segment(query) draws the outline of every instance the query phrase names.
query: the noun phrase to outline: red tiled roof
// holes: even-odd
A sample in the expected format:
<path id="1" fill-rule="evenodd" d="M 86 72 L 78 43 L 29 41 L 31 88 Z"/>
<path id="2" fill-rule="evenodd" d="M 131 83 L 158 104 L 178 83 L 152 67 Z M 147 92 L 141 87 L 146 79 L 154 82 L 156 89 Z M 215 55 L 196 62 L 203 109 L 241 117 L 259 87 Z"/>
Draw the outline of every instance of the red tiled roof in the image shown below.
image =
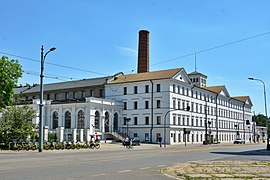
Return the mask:
<path id="1" fill-rule="evenodd" d="M 123 75 L 118 77 L 110 82 L 108 83 L 111 84 L 125 83 L 134 82 L 143 81 L 152 80 L 163 79 L 167 79 L 171 78 L 175 75 L 184 68 L 177 68 L 175 69 L 163 70 L 159 71 L 149 72 L 134 74 Z"/>

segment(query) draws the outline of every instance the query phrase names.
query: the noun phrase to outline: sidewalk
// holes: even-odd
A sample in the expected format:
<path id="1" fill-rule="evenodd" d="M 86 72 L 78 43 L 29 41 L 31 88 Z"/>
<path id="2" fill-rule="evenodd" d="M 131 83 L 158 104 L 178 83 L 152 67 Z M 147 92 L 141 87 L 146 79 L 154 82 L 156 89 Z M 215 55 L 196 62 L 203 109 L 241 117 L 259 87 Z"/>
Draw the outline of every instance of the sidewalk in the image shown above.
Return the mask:
<path id="1" fill-rule="evenodd" d="M 266 179 L 270 179 L 270 162 L 248 161 L 214 161 L 210 162 L 194 162 L 184 163 L 163 169 L 162 172 L 165 175 L 171 177 L 175 179 L 260 179 L 262 180 Z"/>

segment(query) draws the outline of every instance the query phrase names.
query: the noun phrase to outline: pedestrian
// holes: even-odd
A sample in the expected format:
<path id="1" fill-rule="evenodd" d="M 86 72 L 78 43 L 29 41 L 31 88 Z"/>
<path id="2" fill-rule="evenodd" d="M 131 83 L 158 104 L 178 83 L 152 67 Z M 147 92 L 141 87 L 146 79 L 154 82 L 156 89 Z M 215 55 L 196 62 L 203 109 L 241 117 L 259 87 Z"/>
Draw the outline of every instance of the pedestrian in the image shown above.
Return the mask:
<path id="1" fill-rule="evenodd" d="M 98 134 L 97 133 L 96 131 L 95 134 L 95 141 L 98 142 L 99 138 Z"/>
<path id="2" fill-rule="evenodd" d="M 160 135 L 158 138 L 158 141 L 161 149 L 162 146 L 162 137 Z"/>

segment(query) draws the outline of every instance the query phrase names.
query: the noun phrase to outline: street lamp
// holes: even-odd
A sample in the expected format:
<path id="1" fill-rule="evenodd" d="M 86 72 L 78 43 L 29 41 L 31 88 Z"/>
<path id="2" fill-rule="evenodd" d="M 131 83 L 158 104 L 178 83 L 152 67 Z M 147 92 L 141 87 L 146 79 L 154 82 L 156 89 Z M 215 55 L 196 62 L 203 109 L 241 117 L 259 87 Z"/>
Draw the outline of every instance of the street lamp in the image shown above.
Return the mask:
<path id="1" fill-rule="evenodd" d="M 43 80 L 44 74 L 43 76 L 44 68 L 44 62 L 47 55 L 49 53 L 57 49 L 55 47 L 51 48 L 48 52 L 46 52 L 44 56 L 44 49 L 42 44 L 41 51 L 41 64 L 40 81 L 40 97 L 39 114 L 39 152 L 42 152 L 43 146 Z"/>
<path id="2" fill-rule="evenodd" d="M 187 108 L 179 109 L 171 109 L 166 112 L 164 119 L 164 128 L 163 126 L 164 130 L 163 129 L 164 133 L 163 132 L 164 136 L 164 138 L 163 143 L 165 148 L 166 146 L 166 118 L 168 114 L 169 113 L 173 111 L 183 110 L 190 111 L 190 106 L 185 107 Z"/>
<path id="3" fill-rule="evenodd" d="M 269 142 L 268 129 L 268 120 L 267 109 L 266 94 L 265 84 L 263 80 L 250 77 L 247 79 L 252 80 L 259 81 L 263 84 L 264 96 L 265 113 L 266 119 L 267 136 L 267 150 L 270 150 Z"/>

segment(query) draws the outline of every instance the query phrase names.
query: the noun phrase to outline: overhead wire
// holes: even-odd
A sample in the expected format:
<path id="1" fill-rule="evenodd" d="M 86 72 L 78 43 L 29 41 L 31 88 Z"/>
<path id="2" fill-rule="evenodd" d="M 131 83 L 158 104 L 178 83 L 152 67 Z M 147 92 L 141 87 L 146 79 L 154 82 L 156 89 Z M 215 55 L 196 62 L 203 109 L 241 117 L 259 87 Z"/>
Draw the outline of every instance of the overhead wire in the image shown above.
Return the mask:
<path id="1" fill-rule="evenodd" d="M 56 64 L 57 63 L 43 62 L 46 64 L 55 66 L 64 68 L 68 69 L 75 70 L 83 72 L 91 73 L 101 75 L 109 75 L 107 74 L 98 72 L 86 70 L 84 69 L 77 68 L 64 65 Z M 40 63 L 42 61 L 38 60 L 35 59 L 22 56 L 9 53 L 0 51 L 0 54 L 8 55 L 11 56 L 27 60 Z"/>
<path id="2" fill-rule="evenodd" d="M 191 53 L 177 57 L 170 59 L 162 61 L 161 62 L 150 65 L 150 66 L 154 66 L 157 65 L 162 64 L 173 61 L 184 58 L 191 56 L 195 56 L 194 55 L 206 52 L 216 49 L 220 48 L 234 44 L 238 43 L 252 39 L 266 35 L 270 34 L 270 31 L 256 35 L 245 38 L 238 40 L 227 43 L 220 45 L 205 49 L 201 50 Z"/>
<path id="3" fill-rule="evenodd" d="M 150 67 L 165 63 L 174 61 L 180 59 L 181 59 L 198 54 L 206 52 L 220 48 L 227 46 L 245 41 L 259 37 L 270 34 L 270 31 L 263 33 L 245 38 L 227 43 L 209 48 L 201 50 L 191 53 L 181 56 L 163 61 L 150 65 Z M 70 67 L 65 65 L 55 64 L 57 63 L 44 62 L 47 64 L 54 66 L 70 69 L 79 71 L 84 72 L 92 73 L 102 75 L 109 76 L 108 74 L 92 71 L 82 69 L 78 68 Z M 9 55 L 23 59 L 29 60 L 31 61 L 40 63 L 40 61 L 38 60 L 26 57 L 13 54 L 0 51 L 1 54 Z M 46 77 L 49 78 L 59 79 L 60 76 L 56 77 L 48 76 Z M 133 73 L 133 70 L 132 71 Z"/>

